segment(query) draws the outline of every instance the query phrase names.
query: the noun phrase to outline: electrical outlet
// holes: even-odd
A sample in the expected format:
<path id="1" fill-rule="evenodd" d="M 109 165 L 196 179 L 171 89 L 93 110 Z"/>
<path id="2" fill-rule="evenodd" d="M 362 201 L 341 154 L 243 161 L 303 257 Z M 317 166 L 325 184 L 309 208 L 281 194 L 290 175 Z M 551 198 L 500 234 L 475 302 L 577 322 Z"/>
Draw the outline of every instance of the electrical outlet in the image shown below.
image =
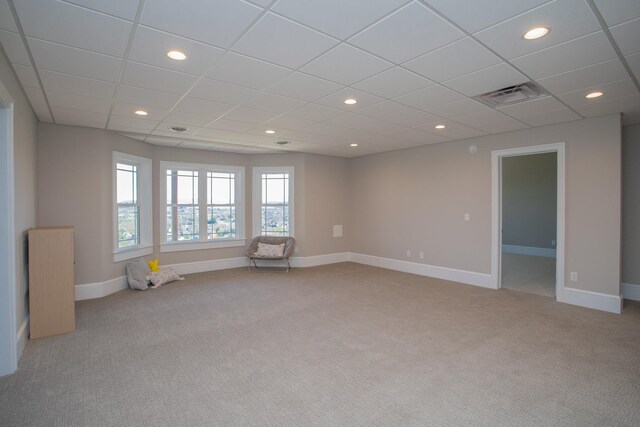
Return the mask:
<path id="1" fill-rule="evenodd" d="M 464 219 L 465 221 L 469 221 L 470 219 L 470 215 L 469 213 L 465 213 L 464 215 Z"/>
<path id="2" fill-rule="evenodd" d="M 578 281 L 578 277 L 577 272 L 570 272 L 570 280 L 574 282 L 576 282 Z"/>
<path id="3" fill-rule="evenodd" d="M 420 252 L 419 254 L 419 258 L 422 259 L 424 259 L 424 252 Z"/>
<path id="4" fill-rule="evenodd" d="M 406 254 L 408 258 L 411 257 L 411 252 L 412 251 L 408 250 L 407 249 Z"/>
<path id="5" fill-rule="evenodd" d="M 296 253 L 300 252 L 299 251 L 299 250 L 298 246 L 295 246 L 294 251 Z"/>

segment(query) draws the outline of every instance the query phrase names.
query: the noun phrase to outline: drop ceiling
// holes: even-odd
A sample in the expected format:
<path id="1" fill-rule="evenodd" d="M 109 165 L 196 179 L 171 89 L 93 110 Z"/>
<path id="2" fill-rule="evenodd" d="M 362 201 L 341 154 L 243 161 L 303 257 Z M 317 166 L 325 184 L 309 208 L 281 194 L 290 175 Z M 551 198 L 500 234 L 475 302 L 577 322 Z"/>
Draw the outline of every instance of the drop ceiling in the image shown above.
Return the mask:
<path id="1" fill-rule="evenodd" d="M 623 124 L 640 123 L 640 1 L 636 0 L 421 0 L 249 0 L 67 0 L 0 0 L 0 42 L 38 118 L 44 122 L 102 128 L 157 145 L 251 153 L 293 151 L 352 157 L 623 112 Z M 475 101 L 472 96 L 532 80 L 547 91 L 547 97 L 494 109 Z M 548 36 L 528 42 L 521 35 L 536 25 L 551 28 Z M 185 61 L 170 60 L 165 53 L 176 49 L 188 55 Z M 605 95 L 589 101 L 585 95 L 599 89 Z M 177 135 L 170 127 L 187 127 L 187 131 Z M 359 101 L 354 106 L 343 103 L 347 97 Z M 134 115 L 135 110 L 146 110 L 147 116 Z"/>

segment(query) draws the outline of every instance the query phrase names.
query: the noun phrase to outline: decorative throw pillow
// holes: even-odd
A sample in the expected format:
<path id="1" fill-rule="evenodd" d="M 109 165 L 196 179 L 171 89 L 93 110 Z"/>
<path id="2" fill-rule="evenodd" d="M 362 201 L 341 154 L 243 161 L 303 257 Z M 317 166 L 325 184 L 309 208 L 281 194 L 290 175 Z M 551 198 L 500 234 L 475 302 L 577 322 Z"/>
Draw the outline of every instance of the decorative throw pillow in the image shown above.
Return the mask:
<path id="1" fill-rule="evenodd" d="M 147 263 L 143 258 L 140 258 L 135 260 L 131 261 L 126 264 L 126 270 L 129 287 L 132 289 L 142 290 L 146 290 L 148 287 L 148 282 L 147 277 L 151 272 L 151 271 Z"/>
<path id="2" fill-rule="evenodd" d="M 283 256 L 285 244 L 284 243 L 277 245 L 272 245 L 268 244 L 258 243 L 258 247 L 257 251 L 254 255 L 261 257 L 279 257 Z"/>
<path id="3" fill-rule="evenodd" d="M 167 283 L 172 282 L 178 280 L 185 280 L 179 276 L 172 268 L 168 267 L 164 269 L 157 272 L 151 272 L 148 277 L 152 284 L 152 288 L 156 288 Z"/>
<path id="4" fill-rule="evenodd" d="M 160 270 L 158 258 L 154 260 L 148 261 L 148 265 L 150 269 L 151 272 L 159 272 Z"/>

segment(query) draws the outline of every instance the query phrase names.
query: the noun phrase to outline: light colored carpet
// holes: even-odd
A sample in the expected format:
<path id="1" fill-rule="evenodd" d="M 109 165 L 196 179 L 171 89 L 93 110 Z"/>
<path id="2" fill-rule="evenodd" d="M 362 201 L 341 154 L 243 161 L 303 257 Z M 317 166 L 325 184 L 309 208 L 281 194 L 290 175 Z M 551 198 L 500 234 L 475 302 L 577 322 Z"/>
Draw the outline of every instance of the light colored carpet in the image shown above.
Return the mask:
<path id="1" fill-rule="evenodd" d="M 501 287 L 543 296 L 555 297 L 555 288 L 556 258 L 507 253 L 503 252 L 502 257 L 502 268 Z"/>
<path id="2" fill-rule="evenodd" d="M 556 303 L 550 299 L 506 290 L 491 290 L 350 263 L 281 272 L 230 270 L 190 275 L 187 280 L 144 292 L 126 290 L 98 300 L 77 303 L 77 332 L 28 342 L 17 373 L 0 379 L 0 426 L 89 426 L 324 425 L 364 426 L 439 425 L 640 425 L 640 304 L 627 303 L 622 316 Z"/>

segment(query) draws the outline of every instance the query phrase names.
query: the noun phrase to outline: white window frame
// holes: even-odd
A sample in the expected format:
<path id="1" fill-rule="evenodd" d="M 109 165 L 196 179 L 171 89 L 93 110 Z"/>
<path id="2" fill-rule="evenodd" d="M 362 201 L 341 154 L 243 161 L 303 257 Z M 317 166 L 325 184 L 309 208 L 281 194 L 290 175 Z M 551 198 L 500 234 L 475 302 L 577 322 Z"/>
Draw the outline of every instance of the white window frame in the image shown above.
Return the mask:
<path id="1" fill-rule="evenodd" d="M 232 247 L 245 247 L 244 222 L 244 167 L 236 166 L 160 161 L 160 252 L 171 252 Z M 166 212 L 167 198 L 166 194 L 167 190 L 166 177 L 167 171 L 176 169 L 198 171 L 198 205 L 201 213 L 199 227 L 200 240 L 186 241 L 168 241 L 166 236 L 167 218 Z M 235 191 L 236 237 L 230 238 L 207 239 L 207 172 L 235 173 L 234 183 Z"/>
<path id="2" fill-rule="evenodd" d="M 276 167 L 253 167 L 253 206 L 252 225 L 254 236 L 258 236 L 262 235 L 261 219 L 262 201 L 262 174 L 266 173 L 283 174 L 289 174 L 289 201 L 288 205 L 289 229 L 289 235 L 294 236 L 295 230 L 294 226 L 295 222 L 294 193 L 295 188 L 294 183 L 295 178 L 293 166 L 280 166 Z"/>
<path id="3" fill-rule="evenodd" d="M 116 262 L 151 254 L 153 253 L 153 239 L 152 184 L 152 160 L 147 158 L 114 151 L 112 156 L 113 216 L 113 261 Z M 125 248 L 118 248 L 118 216 L 117 193 L 117 163 L 123 163 L 137 166 L 138 170 L 138 202 L 140 207 L 139 214 L 140 215 L 139 222 L 140 243 L 138 245 Z"/>

